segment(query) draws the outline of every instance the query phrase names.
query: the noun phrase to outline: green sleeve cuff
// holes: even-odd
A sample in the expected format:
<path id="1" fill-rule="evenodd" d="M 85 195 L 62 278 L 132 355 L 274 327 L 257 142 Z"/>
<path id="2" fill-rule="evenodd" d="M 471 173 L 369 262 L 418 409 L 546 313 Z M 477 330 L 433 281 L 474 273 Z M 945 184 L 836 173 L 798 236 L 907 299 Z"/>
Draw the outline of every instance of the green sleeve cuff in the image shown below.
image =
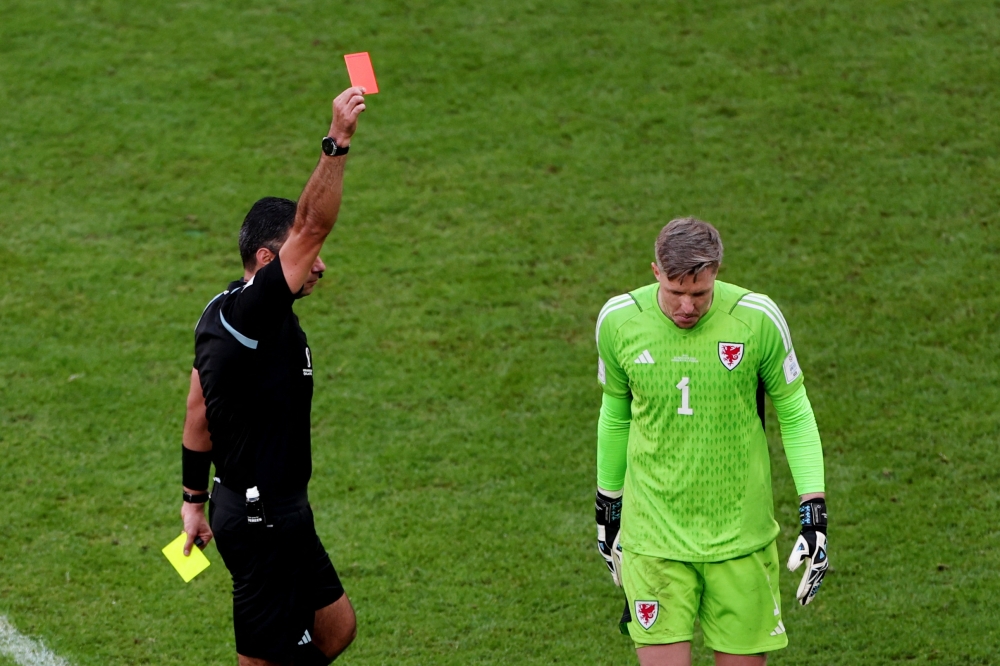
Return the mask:
<path id="1" fill-rule="evenodd" d="M 614 397 L 604 392 L 598 425 L 597 468 L 598 487 L 610 491 L 623 489 L 627 462 L 627 450 L 631 418 L 631 399 Z"/>
<path id="2" fill-rule="evenodd" d="M 778 416 L 784 449 L 798 495 L 825 491 L 825 475 L 822 446 L 813 411 L 804 386 L 800 386 L 798 390 L 784 398 L 771 398 Z"/>

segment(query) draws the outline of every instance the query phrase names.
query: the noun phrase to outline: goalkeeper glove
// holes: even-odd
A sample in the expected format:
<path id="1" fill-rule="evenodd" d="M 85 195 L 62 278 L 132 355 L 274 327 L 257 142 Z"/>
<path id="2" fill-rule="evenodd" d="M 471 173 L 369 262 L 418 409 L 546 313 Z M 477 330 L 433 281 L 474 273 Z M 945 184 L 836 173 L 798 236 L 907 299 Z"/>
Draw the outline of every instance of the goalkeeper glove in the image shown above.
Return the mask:
<path id="1" fill-rule="evenodd" d="M 598 489 L 596 496 L 596 515 L 598 542 L 598 548 L 608 567 L 615 585 L 622 587 L 621 568 L 621 549 L 619 538 L 622 502 L 622 491 L 609 492 Z"/>
<path id="2" fill-rule="evenodd" d="M 801 531 L 789 558 L 787 566 L 790 571 L 796 571 L 807 559 L 809 562 L 797 591 L 796 598 L 803 607 L 810 603 L 818 591 L 829 566 L 827 551 L 827 511 L 824 498 L 814 498 L 802 502 L 799 508 Z"/>

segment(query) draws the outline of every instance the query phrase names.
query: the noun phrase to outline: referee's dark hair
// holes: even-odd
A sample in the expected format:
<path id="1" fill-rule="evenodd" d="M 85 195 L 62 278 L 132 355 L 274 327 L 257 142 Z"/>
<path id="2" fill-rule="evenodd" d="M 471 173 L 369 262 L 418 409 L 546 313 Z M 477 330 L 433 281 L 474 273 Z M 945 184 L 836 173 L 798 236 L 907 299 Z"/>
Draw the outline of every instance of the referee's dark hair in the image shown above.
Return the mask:
<path id="1" fill-rule="evenodd" d="M 252 269 L 256 264 L 256 253 L 259 248 L 265 247 L 277 254 L 294 222 L 297 204 L 291 200 L 275 197 L 266 197 L 257 201 L 246 215 L 239 234 L 239 246 L 241 258 L 245 269 Z"/>

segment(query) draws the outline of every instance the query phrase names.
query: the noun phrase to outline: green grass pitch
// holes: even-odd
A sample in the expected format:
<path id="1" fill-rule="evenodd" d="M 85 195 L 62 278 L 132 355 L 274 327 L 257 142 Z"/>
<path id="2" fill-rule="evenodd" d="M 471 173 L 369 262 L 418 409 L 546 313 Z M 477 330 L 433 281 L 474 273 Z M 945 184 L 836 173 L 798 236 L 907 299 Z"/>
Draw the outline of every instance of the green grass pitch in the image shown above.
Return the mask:
<path id="1" fill-rule="evenodd" d="M 180 436 L 195 321 L 205 303 L 240 272 L 234 236 L 248 206 L 261 195 L 297 196 L 316 160 L 333 96 L 347 85 L 342 54 L 370 50 L 382 92 L 371 97 L 349 160 L 342 215 L 323 255 L 331 269 L 314 296 L 296 306 L 316 356 L 313 499 L 319 528 L 358 610 L 360 633 L 343 664 L 629 664 L 635 656 L 615 626 L 622 603 L 596 551 L 593 516 L 595 426 L 599 400 L 592 324 L 606 298 L 648 282 L 653 237 L 669 218 L 693 213 L 718 225 L 728 250 L 722 278 L 773 296 L 789 320 L 826 448 L 832 571 L 813 606 L 792 606 L 797 575 L 781 579 L 790 645 L 772 665 L 990 664 L 998 644 L 1000 461 L 1000 301 L 995 284 L 1000 257 L 999 5 L 995 2 L 566 1 L 124 2 L 7 0 L 0 16 L 0 614 L 77 665 L 234 663 L 228 576 L 213 546 L 209 571 L 184 586 L 158 550 L 179 533 Z M 796 499 L 772 415 L 769 424 L 782 556 L 794 542 Z M 696 640 L 696 664 L 711 662 Z"/>

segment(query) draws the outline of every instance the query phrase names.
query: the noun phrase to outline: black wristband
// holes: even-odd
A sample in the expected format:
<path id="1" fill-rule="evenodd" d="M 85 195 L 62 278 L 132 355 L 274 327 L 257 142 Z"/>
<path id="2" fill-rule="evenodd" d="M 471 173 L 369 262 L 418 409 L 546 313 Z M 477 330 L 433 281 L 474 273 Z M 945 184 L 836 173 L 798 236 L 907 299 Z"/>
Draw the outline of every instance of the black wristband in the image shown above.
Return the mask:
<path id="1" fill-rule="evenodd" d="M 824 498 L 812 498 L 801 503 L 799 509 L 800 522 L 803 529 L 813 529 L 825 533 L 827 528 L 827 510 Z"/>
<path id="2" fill-rule="evenodd" d="M 197 490 L 203 489 L 207 491 L 211 464 L 212 460 L 211 451 L 201 452 L 192 450 L 182 445 L 182 482 L 185 487 Z"/>
<path id="3" fill-rule="evenodd" d="M 184 490 L 183 495 L 183 501 L 188 503 L 199 504 L 203 504 L 208 501 L 210 497 L 208 493 L 191 494 Z"/>

